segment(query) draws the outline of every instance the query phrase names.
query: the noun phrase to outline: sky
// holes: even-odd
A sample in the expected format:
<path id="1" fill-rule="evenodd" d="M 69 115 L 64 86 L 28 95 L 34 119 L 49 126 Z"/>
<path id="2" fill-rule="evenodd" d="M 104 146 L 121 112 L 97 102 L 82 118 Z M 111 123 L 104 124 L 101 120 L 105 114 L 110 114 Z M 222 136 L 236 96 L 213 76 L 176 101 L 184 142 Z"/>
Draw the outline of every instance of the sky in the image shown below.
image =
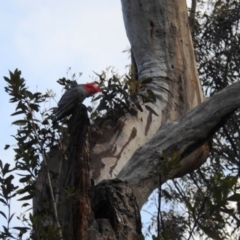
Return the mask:
<path id="1" fill-rule="evenodd" d="M 8 71 L 13 71 L 17 68 L 22 71 L 22 76 L 27 81 L 27 85 L 31 91 L 40 91 L 44 92 L 48 89 L 52 89 L 56 94 L 56 100 L 60 99 L 62 92 L 62 87 L 55 81 L 60 78 L 70 76 L 74 73 L 83 72 L 82 77 L 78 79 L 78 83 L 89 82 L 94 75 L 93 71 L 100 73 L 108 67 L 113 66 L 123 75 L 126 71 L 126 67 L 130 62 L 127 53 L 123 53 L 123 51 L 130 48 L 125 32 L 121 9 L 120 1 L 107 0 L 95 1 L 73 0 L 69 1 L 65 0 L 53 0 L 49 1 L 43 0 L 13 0 L 9 1 L 0 1 L 0 98 L 0 111 L 2 115 L 0 127 L 0 159 L 5 163 L 14 163 L 14 154 L 12 149 L 4 150 L 5 143 L 14 146 L 14 139 L 10 136 L 16 134 L 16 128 L 10 124 L 15 120 L 9 115 L 15 111 L 15 105 L 9 103 L 9 97 L 4 90 L 6 83 L 2 76 L 9 76 Z M 19 210 L 22 203 L 16 202 L 12 202 L 12 212 L 21 212 Z M 5 221 L 1 214 L 0 216 L 0 230 Z M 15 218 L 12 225 L 19 225 Z M 71 67 L 72 68 L 67 76 L 67 70 Z M 53 102 L 52 107 L 58 104 Z M 0 204 L 0 209 L 3 210 L 1 203 Z"/>
<path id="2" fill-rule="evenodd" d="M 125 72 L 125 66 L 130 63 L 127 54 L 121 52 L 130 47 L 125 32 L 121 10 L 120 1 L 103 0 L 99 1 L 94 1 L 72 0 L 71 4 L 65 0 L 37 1 L 25 0 L 0 1 L 0 28 L 1 32 L 0 37 L 0 94 L 1 98 L 0 107 L 0 111 L 5 114 L 1 121 L 0 130 L 1 135 L 0 142 L 0 158 L 5 158 L 8 154 L 5 150 L 2 154 L 2 147 L 12 139 L 8 136 L 14 133 L 10 123 L 13 121 L 10 115 L 14 110 L 13 104 L 9 104 L 9 99 L 4 90 L 5 82 L 2 77 L 8 75 L 8 70 L 13 71 L 17 68 L 22 71 L 22 76 L 27 80 L 27 84 L 32 91 L 39 90 L 44 92 L 48 89 L 52 89 L 57 94 L 56 99 L 60 98 L 62 93 L 60 85 L 56 83 L 56 80 L 62 77 L 67 77 L 67 71 L 70 66 L 71 68 L 70 74 L 82 72 L 83 74 L 79 81 L 82 82 L 87 82 L 91 80 L 90 76 L 94 76 L 93 71 L 100 72 L 110 66 L 115 66 L 121 74 Z"/>
<path id="3" fill-rule="evenodd" d="M 60 85 L 55 82 L 60 78 L 67 77 L 67 71 L 71 66 L 71 70 L 68 76 L 74 73 L 82 72 L 83 74 L 78 83 L 89 82 L 94 75 L 93 71 L 98 73 L 110 66 L 114 66 L 117 71 L 122 75 L 127 71 L 126 67 L 130 62 L 128 54 L 122 51 L 129 49 L 130 45 L 127 39 L 123 21 L 120 1 L 106 0 L 90 0 L 86 1 L 82 0 L 73 0 L 69 1 L 65 0 L 13 0 L 9 1 L 0 1 L 0 98 L 0 110 L 2 117 L 0 127 L 0 159 L 4 162 L 14 163 L 14 155 L 12 149 L 4 150 L 5 143 L 14 146 L 14 139 L 10 136 L 15 134 L 16 130 L 10 123 L 15 119 L 9 115 L 15 111 L 15 106 L 9 103 L 9 98 L 4 89 L 7 83 L 3 80 L 3 76 L 8 76 L 8 70 L 13 71 L 17 68 L 22 71 L 22 75 L 26 80 L 31 91 L 40 91 L 44 92 L 48 89 L 52 89 L 56 94 L 56 99 L 60 99 L 62 93 L 62 89 Z M 18 202 L 13 202 L 13 212 L 18 211 L 20 204 Z M 142 217 L 143 222 L 149 221 L 150 218 L 145 213 Z M 4 221 L 3 217 L 0 214 L 0 229 Z M 53 101 L 52 107 L 56 105 Z"/>

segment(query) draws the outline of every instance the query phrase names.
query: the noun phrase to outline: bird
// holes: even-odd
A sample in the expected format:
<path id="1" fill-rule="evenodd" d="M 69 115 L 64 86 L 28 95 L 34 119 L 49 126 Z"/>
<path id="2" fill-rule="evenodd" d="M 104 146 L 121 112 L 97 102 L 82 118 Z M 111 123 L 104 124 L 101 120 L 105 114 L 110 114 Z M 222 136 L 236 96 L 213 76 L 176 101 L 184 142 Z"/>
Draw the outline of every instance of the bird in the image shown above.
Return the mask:
<path id="1" fill-rule="evenodd" d="M 101 92 L 101 88 L 95 83 L 88 83 L 84 84 L 72 84 L 70 89 L 66 90 L 66 91 L 63 95 L 58 103 L 58 107 L 52 122 L 54 124 L 59 120 L 65 117 L 66 116 L 70 115 L 75 107 L 80 104 L 85 100 L 85 98 L 89 97 L 95 94 L 96 93 Z"/>

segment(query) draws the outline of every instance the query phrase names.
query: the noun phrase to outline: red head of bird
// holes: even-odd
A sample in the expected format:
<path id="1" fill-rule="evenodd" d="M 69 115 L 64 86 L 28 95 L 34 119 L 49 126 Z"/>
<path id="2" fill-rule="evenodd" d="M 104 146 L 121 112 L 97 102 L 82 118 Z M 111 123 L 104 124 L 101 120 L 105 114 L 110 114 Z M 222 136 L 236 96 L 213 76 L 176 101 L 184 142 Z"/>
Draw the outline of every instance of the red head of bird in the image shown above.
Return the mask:
<path id="1" fill-rule="evenodd" d="M 72 113 L 73 109 L 83 102 L 85 98 L 86 98 L 96 93 L 101 92 L 100 86 L 94 83 L 86 83 L 88 84 L 83 84 L 75 85 L 77 84 L 72 85 L 72 87 L 66 91 L 60 100 L 58 104 L 58 108 L 56 112 L 55 116 L 53 120 L 53 124 L 59 120 L 60 119 Z"/>
<path id="2" fill-rule="evenodd" d="M 94 83 L 87 83 L 83 85 L 85 89 L 88 93 L 93 94 L 100 92 L 101 92 L 101 88 L 97 84 L 93 82 Z"/>

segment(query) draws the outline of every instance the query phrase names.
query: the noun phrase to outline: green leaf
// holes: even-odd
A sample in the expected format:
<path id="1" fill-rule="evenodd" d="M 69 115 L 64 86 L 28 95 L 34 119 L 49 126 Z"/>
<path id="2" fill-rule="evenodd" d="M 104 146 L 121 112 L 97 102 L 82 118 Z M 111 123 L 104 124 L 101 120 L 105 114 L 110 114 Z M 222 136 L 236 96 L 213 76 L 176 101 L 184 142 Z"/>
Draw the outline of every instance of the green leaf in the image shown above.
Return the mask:
<path id="1" fill-rule="evenodd" d="M 48 119 L 47 118 L 43 120 L 42 124 L 44 125 L 48 125 L 49 123 Z"/>
<path id="2" fill-rule="evenodd" d="M 0 213 L 6 220 L 7 218 L 4 212 L 0 211 Z"/>
<path id="3" fill-rule="evenodd" d="M 24 188 L 17 190 L 17 192 L 19 195 L 23 194 L 27 192 L 29 193 L 35 191 L 35 187 L 32 185 L 26 185 Z"/>
<path id="4" fill-rule="evenodd" d="M 219 234 L 216 230 L 212 230 L 208 227 L 203 227 L 202 225 L 201 229 L 205 232 L 206 236 L 207 234 L 210 238 L 215 239 L 222 239 Z"/>
<path id="5" fill-rule="evenodd" d="M 23 203 L 21 207 L 25 207 L 31 205 L 28 203 L 24 203 L 24 205 Z"/>
<path id="6" fill-rule="evenodd" d="M 31 175 L 27 175 L 29 176 L 24 177 L 19 180 L 19 182 L 23 183 L 27 183 L 31 178 Z"/>
<path id="7" fill-rule="evenodd" d="M 41 92 L 37 92 L 32 95 L 36 98 L 42 97 L 42 93 Z"/>
<path id="8" fill-rule="evenodd" d="M 4 176 L 7 172 L 8 174 L 9 170 L 10 164 L 6 163 L 3 168 L 2 171 L 2 175 Z"/>
<path id="9" fill-rule="evenodd" d="M 12 174 L 10 175 L 5 179 L 5 183 L 8 185 L 10 185 L 12 181 L 14 178 L 14 176 Z M 9 173 L 11 170 L 8 171 L 8 172 Z"/>
<path id="10" fill-rule="evenodd" d="M 16 110 L 20 109 L 25 112 L 25 114 L 28 110 L 28 107 L 21 101 L 19 101 L 17 105 Z M 25 110 L 26 111 L 24 111 L 24 110 Z"/>
<path id="11" fill-rule="evenodd" d="M 12 234 L 9 232 L 9 228 L 8 228 L 4 226 L 2 226 L 4 230 L 4 237 L 8 236 L 9 237 L 12 239 L 13 238 L 14 238 Z M 5 237 L 4 239 L 6 239 Z"/>
<path id="12" fill-rule="evenodd" d="M 33 198 L 35 196 L 31 195 L 28 195 L 23 197 L 19 199 L 18 200 L 18 201 L 29 200 Z"/>
<path id="13" fill-rule="evenodd" d="M 8 220 L 8 223 L 10 223 L 12 219 L 15 214 L 16 213 L 13 213 Z"/>
<path id="14" fill-rule="evenodd" d="M 220 208 L 220 211 L 231 215 L 234 213 L 234 209 Z"/>
<path id="15" fill-rule="evenodd" d="M 11 82 L 9 78 L 4 76 L 5 77 L 3 77 L 6 82 L 10 83 Z"/>
<path id="16" fill-rule="evenodd" d="M 227 198 L 228 201 L 234 201 L 239 202 L 240 200 L 240 194 L 236 193 L 237 194 L 234 194 Z"/>
<path id="17" fill-rule="evenodd" d="M 26 124 L 27 122 L 27 120 L 16 120 L 18 121 L 14 121 L 12 124 L 21 126 Z"/>
<path id="18" fill-rule="evenodd" d="M 20 230 L 18 231 L 25 232 L 31 228 L 25 227 L 13 227 L 13 229 Z"/>
<path id="19" fill-rule="evenodd" d="M 10 115 L 11 116 L 13 116 L 25 113 L 24 111 L 16 111 L 16 112 Z"/>
<path id="20" fill-rule="evenodd" d="M 146 109 L 153 114 L 157 116 L 159 116 L 150 106 L 146 105 L 145 104 Z"/>
<path id="21" fill-rule="evenodd" d="M 96 101 L 102 98 L 103 96 L 104 95 L 101 95 L 97 96 L 97 97 L 92 99 L 92 102 Z"/>
<path id="22" fill-rule="evenodd" d="M 168 192 L 168 191 L 163 189 L 162 191 L 162 195 L 167 199 L 169 200 L 173 199 L 172 195 L 169 193 Z"/>
<path id="23" fill-rule="evenodd" d="M 7 202 L 2 198 L 0 198 L 0 202 L 1 202 L 6 205 L 7 205 Z"/>
<path id="24" fill-rule="evenodd" d="M 37 113 L 39 110 L 39 105 L 37 104 L 30 104 L 30 108 L 36 111 Z"/>
<path id="25" fill-rule="evenodd" d="M 61 85 L 65 86 L 66 84 L 66 80 L 67 82 L 66 78 L 62 78 L 56 81 Z"/>
<path id="26" fill-rule="evenodd" d="M 6 150 L 11 146 L 8 144 L 6 144 L 4 148 L 4 150 Z"/>

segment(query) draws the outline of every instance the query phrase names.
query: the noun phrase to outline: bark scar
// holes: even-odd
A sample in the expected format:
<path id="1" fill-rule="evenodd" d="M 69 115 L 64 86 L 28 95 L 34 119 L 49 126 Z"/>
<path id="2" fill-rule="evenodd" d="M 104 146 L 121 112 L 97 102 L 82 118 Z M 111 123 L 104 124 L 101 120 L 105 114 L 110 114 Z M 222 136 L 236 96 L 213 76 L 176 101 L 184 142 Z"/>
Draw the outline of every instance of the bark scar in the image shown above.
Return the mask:
<path id="1" fill-rule="evenodd" d="M 150 24 L 151 28 L 150 33 L 151 38 L 153 38 L 154 28 L 155 26 L 152 20 L 150 20 Z"/>
<path id="2" fill-rule="evenodd" d="M 145 129 L 145 135 L 146 137 L 150 128 L 150 126 L 152 122 L 152 114 L 150 111 L 147 119 L 147 123 Z"/>
<path id="3" fill-rule="evenodd" d="M 112 177 L 112 173 L 118 162 L 118 161 L 120 158 L 123 151 L 130 142 L 136 137 L 137 133 L 137 130 L 134 126 L 133 128 L 130 135 L 128 140 L 124 145 L 119 153 L 115 156 L 113 156 L 117 159 L 115 163 L 110 169 L 110 174 Z"/>

